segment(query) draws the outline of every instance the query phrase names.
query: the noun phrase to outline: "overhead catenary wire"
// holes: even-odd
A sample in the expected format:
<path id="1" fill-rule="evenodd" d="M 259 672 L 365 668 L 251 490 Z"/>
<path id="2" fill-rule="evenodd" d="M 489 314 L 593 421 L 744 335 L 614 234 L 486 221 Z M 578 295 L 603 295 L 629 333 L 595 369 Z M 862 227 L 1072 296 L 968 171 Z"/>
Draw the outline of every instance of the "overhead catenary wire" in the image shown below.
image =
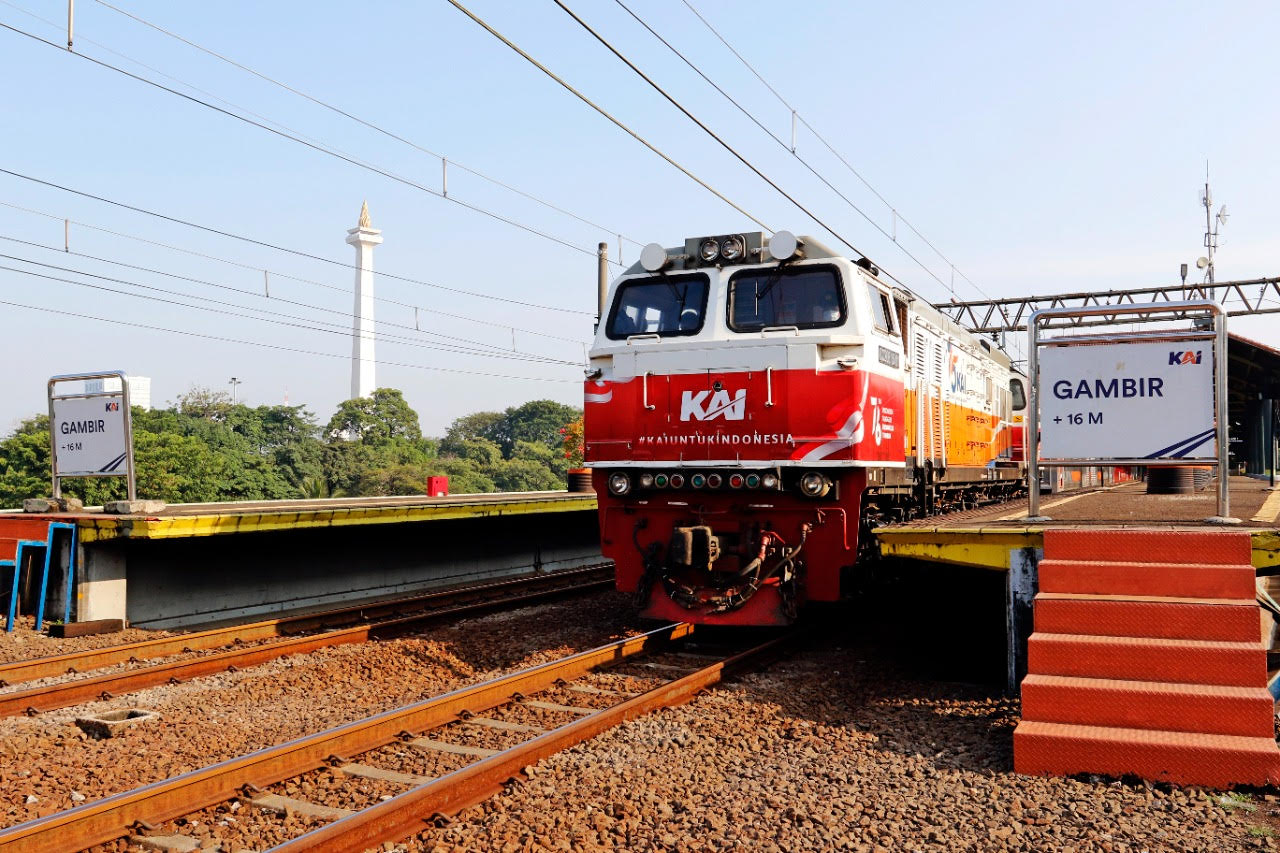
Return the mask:
<path id="1" fill-rule="evenodd" d="M 750 170 L 803 213 L 863 259 L 868 257 L 848 239 L 802 203 L 727 142 L 673 96 L 646 74 L 609 41 L 580 17 L 561 0 L 552 0 L 569 16 L 651 87 L 709 136 Z M 457 7 L 457 0 L 448 0 Z"/>
<path id="2" fill-rule="evenodd" d="M 0 239 L 53 252 L 135 270 L 260 298 L 268 299 L 271 303 L 292 305 L 310 310 L 335 314 L 354 320 L 354 313 L 342 310 L 263 293 L 168 271 L 140 265 L 108 257 L 100 256 L 23 239 L 10 235 L 0 234 Z M 536 353 L 527 353 L 514 347 L 509 349 L 485 342 L 421 328 L 384 319 L 379 321 L 379 325 L 415 331 L 423 335 L 506 353 L 515 353 L 550 361 L 557 361 L 568 364 L 575 363 Z M 268 310 L 255 308 L 251 310 Z"/>
<path id="3" fill-rule="evenodd" d="M 444 342 L 432 342 L 403 335 L 389 335 L 384 332 L 372 334 L 360 332 L 360 337 L 463 354 L 563 365 L 577 365 L 577 362 L 460 338 L 417 330 L 410 326 L 383 321 L 378 325 L 386 325 L 444 338 Z M 229 303 L 198 294 L 176 291 L 63 266 L 0 253 L 0 257 L 48 268 L 155 291 L 290 319 L 321 324 L 341 329 L 341 334 L 351 334 L 349 325 L 293 315 L 267 308 Z M 66 252 L 51 246 L 0 234 L 0 239 L 38 248 L 120 266 L 254 297 L 261 297 L 261 293 L 219 283 L 76 252 Z M 312 310 L 337 314 L 346 318 L 354 318 L 353 314 L 336 309 L 286 299 L 274 298 L 270 302 L 287 304 Z"/>
<path id="4" fill-rule="evenodd" d="M 267 273 L 275 277 L 319 287 L 349 295 L 351 288 L 294 275 L 275 269 L 247 263 L 108 228 L 79 220 L 0 200 L 1 206 L 109 235 L 220 263 L 245 270 Z M 579 345 L 584 343 L 581 339 L 550 334 L 546 332 L 477 317 L 448 312 L 398 300 L 386 296 L 374 295 L 375 302 L 404 308 L 490 327 L 516 331 L 529 335 Z M 116 263 L 109 259 L 101 259 L 109 263 Z M 63 251 L 69 251 L 68 245 Z"/>
<path id="5" fill-rule="evenodd" d="M 885 237 L 893 241 L 901 251 L 926 273 L 944 287 L 949 286 L 942 278 L 904 246 L 888 231 L 822 174 L 793 148 L 727 92 L 682 52 L 621 0 L 615 0 L 616 4 L 673 53 L 720 95 L 780 146 L 791 154 L 815 177 Z"/>
<path id="6" fill-rule="evenodd" d="M 239 339 L 182 329 L 176 329 L 68 311 L 62 308 L 53 308 L 4 300 L 0 300 L 0 305 L 80 319 L 84 319 L 129 327 L 176 334 L 221 342 L 260 347 L 268 349 L 345 360 L 350 359 L 349 355 L 310 350 L 259 341 Z M 523 376 L 417 364 L 376 359 L 370 359 L 377 364 L 438 372 L 503 379 L 579 383 L 580 379 L 562 379 L 551 377 Z"/>
<path id="7" fill-rule="evenodd" d="M 0 174 L 5 174 L 85 198 L 209 233 L 351 270 L 358 269 L 355 265 L 335 260 L 297 249 L 289 248 L 144 208 L 0 167 Z M 531 308 L 590 317 L 594 317 L 596 313 L 563 307 L 543 305 L 485 293 L 461 289 L 383 271 L 378 271 L 379 277 L 415 284 L 457 294 Z M 6 26 L 0 21 L 0 27 Z"/>
<path id="8" fill-rule="evenodd" d="M 564 88 L 658 156 L 739 213 L 766 231 L 773 232 L 773 229 L 689 170 L 604 109 L 472 12 L 456 0 L 448 0 L 449 3 L 508 47 Z"/>
<path id="9" fill-rule="evenodd" d="M 418 182 L 337 151 L 323 144 L 311 141 L 289 132 L 194 96 L 84 53 L 66 51 L 63 47 L 40 36 L 0 21 L 0 27 L 96 65 L 115 72 L 272 134 L 436 197 L 560 245 L 579 253 L 593 257 L 598 256 L 595 250 L 582 247 L 506 216 L 432 189 Z M 538 305 L 531 305 L 546 310 L 571 310 Z"/>
<path id="10" fill-rule="evenodd" d="M 129 11 L 102 0 L 93 0 L 99 5 L 193 48 L 207 55 L 346 118 L 378 133 L 443 162 L 447 160 L 449 165 L 591 227 L 613 234 L 637 246 L 643 244 L 617 230 L 593 221 L 537 196 L 423 146 L 412 140 L 270 76 L 226 55 L 207 47 Z"/>
<path id="11" fill-rule="evenodd" d="M 1 253 L 0 258 L 7 259 L 155 292 L 204 301 L 217 305 L 228 306 L 289 319 L 284 320 L 258 316 L 201 305 L 195 305 L 161 297 L 129 292 L 95 284 L 0 265 L 0 269 L 91 289 L 229 316 L 269 323 L 281 326 L 347 337 L 353 336 L 348 328 L 323 328 L 311 324 L 318 323 L 330 327 L 337 324 L 237 304 L 202 296 L 180 292 L 132 281 L 59 266 Z M 361 334 L 361 339 L 378 340 L 445 352 L 449 354 L 504 358 L 505 360 L 570 366 L 577 363 L 543 358 L 532 358 L 507 351 L 482 351 L 407 339 L 396 336 Z"/>
<path id="12" fill-rule="evenodd" d="M 769 82 L 688 0 L 681 1 L 690 11 L 774 96 L 832 155 L 893 213 L 896 220 L 901 222 L 947 264 L 952 272 L 962 278 L 987 300 L 992 298 L 965 274 L 933 243 L 908 220 L 850 163 L 847 157 L 838 150 L 775 89 Z"/>

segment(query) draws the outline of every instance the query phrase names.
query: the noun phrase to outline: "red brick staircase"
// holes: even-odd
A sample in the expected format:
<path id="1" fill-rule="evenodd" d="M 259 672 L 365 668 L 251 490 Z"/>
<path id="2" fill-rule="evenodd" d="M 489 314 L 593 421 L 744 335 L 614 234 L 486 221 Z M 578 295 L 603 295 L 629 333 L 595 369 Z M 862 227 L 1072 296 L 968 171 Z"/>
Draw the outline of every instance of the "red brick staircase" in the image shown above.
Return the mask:
<path id="1" fill-rule="evenodd" d="M 1039 571 L 1039 591 L 1035 603 L 1035 630 L 1028 645 L 1028 674 L 1022 684 L 1022 719 L 1014 734 L 1015 770 L 1020 773 L 1065 775 L 1089 773 L 1219 787 L 1280 783 L 1280 752 L 1275 739 L 1274 702 L 1267 688 L 1266 651 L 1262 643 L 1249 535 L 1243 532 L 1104 530 L 1048 530 Z"/>

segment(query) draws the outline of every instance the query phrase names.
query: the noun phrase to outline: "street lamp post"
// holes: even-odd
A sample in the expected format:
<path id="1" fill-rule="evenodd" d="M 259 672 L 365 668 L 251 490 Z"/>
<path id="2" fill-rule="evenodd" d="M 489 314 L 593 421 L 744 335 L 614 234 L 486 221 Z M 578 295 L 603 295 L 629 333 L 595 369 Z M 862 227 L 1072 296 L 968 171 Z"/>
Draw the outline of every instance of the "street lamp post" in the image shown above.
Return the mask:
<path id="1" fill-rule="evenodd" d="M 243 382 L 236 377 L 230 377 L 229 384 L 231 388 L 232 403 L 235 404 L 237 398 L 236 387 Z"/>

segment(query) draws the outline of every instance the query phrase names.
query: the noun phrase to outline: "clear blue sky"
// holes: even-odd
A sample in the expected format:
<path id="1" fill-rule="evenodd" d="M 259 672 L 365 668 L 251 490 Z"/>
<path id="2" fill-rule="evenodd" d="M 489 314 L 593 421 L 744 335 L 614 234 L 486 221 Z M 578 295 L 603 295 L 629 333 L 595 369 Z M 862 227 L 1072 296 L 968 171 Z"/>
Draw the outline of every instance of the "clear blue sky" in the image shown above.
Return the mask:
<path id="1" fill-rule="evenodd" d="M 1280 7 L 1273 3 L 896 4 L 691 0 L 736 48 L 901 213 L 988 295 L 1003 296 L 1173 283 L 1179 266 L 1199 256 L 1205 215 L 1197 200 L 1208 159 L 1215 200 L 1230 207 L 1216 268 L 1218 280 L 1280 275 L 1280 112 L 1275 109 L 1274 33 L 1280 32 Z M 375 256 L 378 270 L 577 313 L 548 311 L 379 278 L 378 295 L 419 307 L 421 329 L 510 349 L 513 325 L 571 341 L 515 333 L 515 348 L 571 363 L 517 362 L 379 340 L 379 385 L 402 388 L 433 435 L 459 415 L 545 397 L 580 403 L 581 362 L 595 301 L 595 258 L 265 132 L 8 31 L 0 31 L 0 69 L 8 83 L 0 133 L 0 167 L 348 264 L 354 252 L 342 242 L 365 198 L 385 240 Z M 589 226 L 451 168 L 448 193 L 590 251 L 603 238 L 630 263 L 643 243 L 754 228 L 750 222 L 615 128 L 442 0 L 356 5 L 321 2 L 181 4 L 119 0 L 120 7 L 603 227 Z M 349 338 L 211 313 L 0 270 L 0 300 L 54 309 L 52 314 L 1 305 L 0 433 L 44 407 L 44 381 L 51 374 L 111 367 L 151 376 L 157 404 L 198 385 L 224 389 L 232 375 L 249 403 L 303 402 L 323 420 L 349 392 Z M 1 254 L 301 317 L 347 327 L 350 294 L 273 276 L 272 301 L 62 253 L 63 217 L 244 264 L 245 269 L 72 225 L 71 250 L 257 292 L 264 268 L 348 289 L 352 271 L 181 227 L 0 174 L 0 202 L 47 212 L 56 220 L 0 206 L 0 235 L 53 246 L 53 251 L 0 239 Z M 472 0 L 472 10 L 767 225 L 837 242 L 668 105 L 549 0 Z M 437 160 L 219 62 L 90 0 L 77 2 L 76 50 L 181 88 L 134 60 L 377 166 L 438 190 L 442 170 Z M 574 0 L 572 7 L 760 168 L 873 259 L 932 301 L 951 294 L 686 67 L 613 2 Z M 790 112 L 677 0 L 627 0 L 628 4 L 778 135 L 790 140 Z M 887 231 L 891 212 L 802 129 L 797 151 Z M 0 21 L 63 43 L 66 9 L 63 0 L 2 0 Z M 411 308 L 379 304 L 380 333 L 424 344 Z M 1235 322 L 1232 329 L 1280 347 L 1280 315 Z M 902 244 L 949 284 L 948 265 L 899 224 Z M 133 287 L 5 259 L 0 264 L 140 293 Z M 65 316 L 68 312 L 181 330 L 175 334 Z M 193 333 L 331 354 L 327 357 L 198 338 Z M 423 370 L 423 366 L 524 377 L 515 379 Z M 427 312 L 445 312 L 500 324 L 487 326 Z M 957 276 L 958 298 L 979 295 Z"/>

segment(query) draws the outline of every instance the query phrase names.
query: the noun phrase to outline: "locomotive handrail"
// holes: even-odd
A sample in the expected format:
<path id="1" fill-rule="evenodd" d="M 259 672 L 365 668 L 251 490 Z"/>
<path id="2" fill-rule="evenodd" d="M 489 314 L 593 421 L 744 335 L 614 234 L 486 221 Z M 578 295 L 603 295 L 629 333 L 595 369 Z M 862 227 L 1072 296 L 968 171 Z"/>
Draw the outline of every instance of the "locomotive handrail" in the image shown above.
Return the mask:
<path id="1" fill-rule="evenodd" d="M 772 395 L 772 366 L 766 367 L 766 372 L 767 398 L 764 404 L 767 407 L 773 407 L 774 403 Z"/>
<path id="2" fill-rule="evenodd" d="M 761 329 L 761 333 L 775 332 L 780 331 L 789 331 L 798 333 L 799 329 L 798 325 L 782 325 L 778 326 L 769 326 Z"/>
<path id="3" fill-rule="evenodd" d="M 626 340 L 627 345 L 631 345 L 635 341 L 649 340 L 660 341 L 661 339 L 661 335 L 654 333 L 642 333 L 628 336 Z"/>
<path id="4" fill-rule="evenodd" d="M 642 402 L 645 410 L 654 410 L 657 406 L 649 403 L 648 388 L 648 380 L 651 373 L 650 371 L 646 371 L 644 375 L 642 384 L 643 394 L 643 398 Z"/>

